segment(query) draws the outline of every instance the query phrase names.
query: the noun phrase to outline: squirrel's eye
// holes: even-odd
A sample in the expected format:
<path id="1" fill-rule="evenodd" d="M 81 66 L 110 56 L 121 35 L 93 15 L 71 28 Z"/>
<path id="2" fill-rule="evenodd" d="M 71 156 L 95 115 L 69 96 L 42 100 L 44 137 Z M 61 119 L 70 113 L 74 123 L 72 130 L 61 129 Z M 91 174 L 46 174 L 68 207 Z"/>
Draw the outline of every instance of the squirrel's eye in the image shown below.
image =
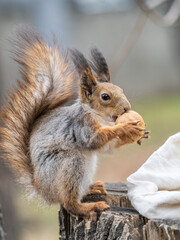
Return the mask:
<path id="1" fill-rule="evenodd" d="M 103 93 L 101 96 L 103 100 L 108 101 L 106 100 L 110 100 L 110 96 L 106 93 Z"/>

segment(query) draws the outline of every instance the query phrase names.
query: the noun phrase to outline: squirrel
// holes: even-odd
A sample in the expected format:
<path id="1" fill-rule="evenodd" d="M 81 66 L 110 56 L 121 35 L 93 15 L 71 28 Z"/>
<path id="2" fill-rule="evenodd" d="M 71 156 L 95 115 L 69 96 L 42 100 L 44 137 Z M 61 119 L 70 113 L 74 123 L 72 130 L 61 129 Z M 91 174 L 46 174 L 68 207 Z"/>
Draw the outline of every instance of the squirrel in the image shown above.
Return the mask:
<path id="1" fill-rule="evenodd" d="M 97 182 L 93 183 L 92 179 L 96 169 L 97 158 L 96 153 L 116 146 L 116 140 L 121 139 L 124 144 L 132 142 L 132 134 L 143 136 L 145 129 L 138 126 L 138 121 L 133 121 L 115 125 L 115 121 L 118 116 L 129 110 L 131 106 L 122 89 L 114 84 L 110 83 L 110 72 L 106 60 L 100 51 L 96 48 L 92 48 L 91 53 L 91 61 L 88 61 L 81 52 L 75 49 L 69 50 L 74 67 L 73 68 L 67 54 L 63 54 L 59 49 L 55 41 L 51 47 L 32 29 L 20 30 L 17 35 L 17 40 L 13 42 L 16 62 L 20 65 L 22 80 L 18 82 L 18 87 L 9 94 L 8 101 L 3 107 L 1 111 L 1 117 L 3 124 L 0 129 L 1 137 L 1 147 L 3 151 L 5 161 L 19 174 L 19 181 L 27 187 L 32 188 L 48 203 L 59 203 L 72 215 L 86 219 L 95 219 L 98 212 L 108 210 L 109 206 L 103 201 L 88 203 L 82 203 L 81 200 L 88 193 L 92 194 L 96 193 L 107 194 L 103 182 Z"/>

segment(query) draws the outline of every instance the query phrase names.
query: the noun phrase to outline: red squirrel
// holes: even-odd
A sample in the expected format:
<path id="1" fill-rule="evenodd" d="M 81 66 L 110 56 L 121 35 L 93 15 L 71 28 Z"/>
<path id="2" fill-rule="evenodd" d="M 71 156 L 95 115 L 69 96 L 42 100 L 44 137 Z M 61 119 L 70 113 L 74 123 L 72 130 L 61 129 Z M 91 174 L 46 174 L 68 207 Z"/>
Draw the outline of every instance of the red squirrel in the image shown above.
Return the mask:
<path id="1" fill-rule="evenodd" d="M 94 219 L 98 212 L 110 209 L 108 205 L 102 201 L 90 203 L 81 203 L 82 198 L 89 192 L 92 194 L 97 192 L 105 194 L 104 184 L 100 182 L 93 183 L 92 179 L 96 169 L 97 158 L 96 153 L 107 148 L 114 148 L 118 139 L 124 140 L 124 144 L 129 143 L 127 136 L 137 135 L 143 137 L 145 129 L 139 126 L 137 121 L 125 122 L 122 124 L 115 125 L 115 121 L 117 117 L 130 109 L 130 104 L 121 88 L 111 83 L 109 69 L 105 59 L 100 51 L 96 48 L 91 49 L 91 61 L 87 60 L 82 53 L 77 50 L 70 50 L 70 56 L 75 67 L 73 68 L 66 54 L 63 55 L 55 42 L 52 46 L 47 45 L 37 33 L 32 30 L 27 28 L 27 30 L 21 30 L 17 33 L 18 39 L 14 44 L 16 59 L 20 66 L 22 81 L 18 82 L 18 87 L 11 92 L 8 98 L 8 101 L 3 107 L 1 111 L 1 117 L 3 124 L 0 130 L 1 136 L 1 146 L 4 154 L 4 158 L 9 164 L 19 175 L 19 181 L 40 195 L 49 203 L 60 203 L 70 214 L 87 219 Z"/>

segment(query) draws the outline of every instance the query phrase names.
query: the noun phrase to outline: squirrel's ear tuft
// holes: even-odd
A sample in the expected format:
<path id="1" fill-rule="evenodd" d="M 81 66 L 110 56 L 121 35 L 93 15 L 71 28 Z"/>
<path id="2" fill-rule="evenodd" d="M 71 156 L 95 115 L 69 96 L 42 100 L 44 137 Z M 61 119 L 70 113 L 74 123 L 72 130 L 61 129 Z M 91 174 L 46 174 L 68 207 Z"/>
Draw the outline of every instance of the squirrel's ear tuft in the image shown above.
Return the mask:
<path id="1" fill-rule="evenodd" d="M 82 53 L 76 49 L 69 49 L 71 54 L 72 59 L 77 71 L 78 71 L 79 75 L 80 74 L 84 71 L 86 71 L 89 67 L 90 69 L 90 67 L 87 60 L 86 59 Z"/>
<path id="2" fill-rule="evenodd" d="M 87 60 L 86 59 L 82 53 L 76 49 L 72 49 L 74 50 L 70 50 L 71 56 L 76 69 L 80 76 L 80 81 L 81 89 L 87 92 L 89 93 L 87 94 L 92 94 L 92 88 L 97 84 Z"/>
<path id="3" fill-rule="evenodd" d="M 98 80 L 101 82 L 110 82 L 110 74 L 108 66 L 106 61 L 102 53 L 95 47 L 91 49 L 91 61 L 92 59 L 91 66 L 92 68 L 97 75 Z"/>

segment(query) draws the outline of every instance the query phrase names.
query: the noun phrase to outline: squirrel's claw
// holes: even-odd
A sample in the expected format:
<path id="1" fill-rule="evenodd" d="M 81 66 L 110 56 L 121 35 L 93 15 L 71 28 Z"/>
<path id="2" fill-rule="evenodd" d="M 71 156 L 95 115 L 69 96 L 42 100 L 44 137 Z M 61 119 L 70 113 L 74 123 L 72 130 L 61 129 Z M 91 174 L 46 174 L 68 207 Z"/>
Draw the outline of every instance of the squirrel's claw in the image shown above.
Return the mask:
<path id="1" fill-rule="evenodd" d="M 148 134 L 151 132 L 149 131 L 145 131 L 143 136 L 137 141 L 137 144 L 141 145 L 142 144 L 142 140 L 145 139 L 149 139 L 150 137 Z"/>

